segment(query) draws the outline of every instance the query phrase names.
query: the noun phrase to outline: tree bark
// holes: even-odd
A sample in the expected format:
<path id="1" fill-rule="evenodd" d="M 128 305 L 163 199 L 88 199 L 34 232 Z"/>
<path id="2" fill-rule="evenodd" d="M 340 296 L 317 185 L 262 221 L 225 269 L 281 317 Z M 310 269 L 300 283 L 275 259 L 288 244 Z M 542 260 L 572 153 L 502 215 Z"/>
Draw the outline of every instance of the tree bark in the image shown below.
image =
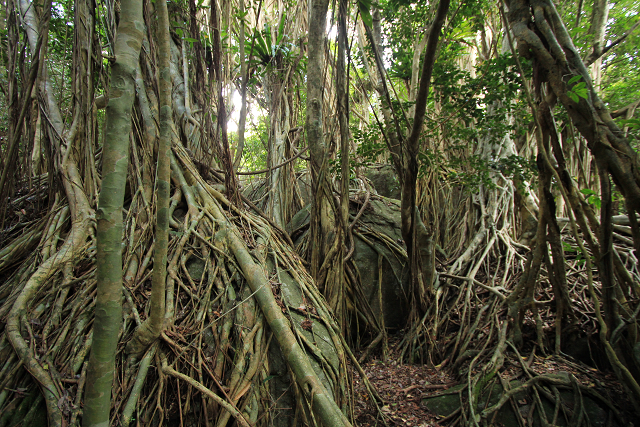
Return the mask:
<path id="1" fill-rule="evenodd" d="M 282 310 L 276 301 L 269 281 L 265 275 L 262 268 L 254 262 L 245 245 L 238 237 L 231 227 L 227 227 L 220 232 L 234 255 L 243 272 L 246 279 L 255 295 L 256 300 L 277 340 L 283 355 L 303 392 L 311 402 L 314 411 L 324 427 L 350 427 L 351 424 L 316 375 L 305 353 L 292 332 L 289 320 L 283 315 Z"/>
<path id="2" fill-rule="evenodd" d="M 434 20 L 429 33 L 415 106 L 415 110 L 412 130 L 406 141 L 407 161 L 402 172 L 401 219 L 401 226 L 403 238 L 407 246 L 411 269 L 411 279 L 412 289 L 410 293 L 412 298 L 417 298 L 417 303 L 424 309 L 426 295 L 432 284 L 427 282 L 420 286 L 418 277 L 420 270 L 418 254 L 417 227 L 417 217 L 419 213 L 416 208 L 416 184 L 418 171 L 419 138 L 421 133 L 426 111 L 426 106 L 432 72 L 436 57 L 437 47 L 450 2 L 449 0 L 440 0 Z"/>
<path id="3" fill-rule="evenodd" d="M 349 129 L 349 102 L 348 79 L 345 64 L 345 58 L 347 54 L 347 32 L 348 0 L 340 0 L 338 14 L 338 51 L 336 61 L 336 81 L 337 111 L 340 134 L 340 142 L 341 164 L 340 215 L 342 219 L 342 239 L 341 246 L 345 246 L 343 242 L 348 234 L 349 202 L 350 158 Z M 329 299 L 336 301 L 335 309 L 337 313 L 337 318 L 343 320 L 346 302 L 344 279 L 341 285 L 333 289 Z M 342 268 L 344 271 L 344 263 L 341 256 L 339 262 L 343 264 Z"/>
<path id="4" fill-rule="evenodd" d="M 540 93 L 544 85 L 554 103 L 556 99 L 561 102 L 575 126 L 587 141 L 587 145 L 597 163 L 601 183 L 602 213 L 598 236 L 600 253 L 597 264 L 603 288 L 603 302 L 605 318 L 601 324 L 601 331 L 610 330 L 610 325 L 618 324 L 615 296 L 621 285 L 616 282 L 613 272 L 614 261 L 612 243 L 611 204 L 610 176 L 624 196 L 632 218 L 640 209 L 640 161 L 629 140 L 614 122 L 608 110 L 598 95 L 596 88 L 588 71 L 573 43 L 554 5 L 550 0 L 511 0 L 509 4 L 508 19 L 514 34 L 518 41 L 518 49 L 521 55 L 532 57 L 537 74 L 536 90 Z M 619 377 L 631 391 L 636 401 L 640 401 L 640 389 L 637 376 L 633 377 L 625 365 L 623 369 L 615 369 Z M 617 366 L 625 359 L 631 360 L 628 368 L 633 368 L 633 355 L 622 353 L 618 356 L 610 352 L 615 344 L 610 342 L 608 334 L 600 333 L 611 364 Z M 585 98 L 571 93 L 572 87 L 582 82 L 588 90 Z M 594 34 L 598 35 L 603 29 L 594 27 Z M 638 246 L 638 232 L 633 245 Z"/>
<path id="5" fill-rule="evenodd" d="M 153 341 L 157 339 L 162 331 L 165 317 L 165 292 L 168 246 L 170 183 L 171 130 L 173 126 L 171 97 L 172 83 L 170 67 L 170 45 L 169 18 L 166 2 L 161 1 L 156 4 L 159 69 L 159 76 L 160 132 L 158 146 L 156 189 L 156 226 L 154 248 L 154 254 L 149 316 L 142 325 L 137 328 L 131 340 L 127 346 L 127 352 L 140 356 Z"/>
<path id="6" fill-rule="evenodd" d="M 97 223 L 97 297 L 93 339 L 87 375 L 87 388 L 84 407 L 83 423 L 84 427 L 104 426 L 109 424 L 110 401 L 116 350 L 122 319 L 122 269 L 123 205 L 128 162 L 132 107 L 135 94 L 134 83 L 143 35 L 144 24 L 142 12 L 142 2 L 138 0 L 126 0 L 121 2 L 121 12 L 115 47 L 116 60 L 113 65 L 105 129 L 105 140 L 103 151 L 102 183 L 96 215 Z"/>
<path id="7" fill-rule="evenodd" d="M 632 148 L 628 140 L 612 119 L 607 108 L 597 94 L 587 69 L 573 43 L 553 3 L 549 0 L 512 0 L 509 4 L 508 20 L 519 45 L 518 50 L 525 55 L 533 55 L 543 69 L 551 90 L 566 109 L 575 126 L 588 142 L 588 146 L 593 155 L 609 170 L 614 181 L 635 212 L 640 212 L 640 162 L 637 154 Z M 588 98 L 579 98 L 576 103 L 569 95 L 569 79 L 579 75 L 588 88 Z"/>
<path id="8" fill-rule="evenodd" d="M 247 109 L 246 102 L 248 73 L 247 72 L 247 58 L 245 58 L 245 13 L 244 0 L 239 0 L 239 4 L 240 14 L 244 17 L 238 21 L 240 26 L 239 33 L 239 52 L 240 58 L 241 96 L 241 104 L 239 121 L 238 126 L 238 142 L 233 167 L 233 168 L 236 173 L 241 163 L 245 141 L 245 132 Z"/>
<path id="9" fill-rule="evenodd" d="M 328 6 L 328 0 L 311 0 L 309 6 L 309 29 L 307 79 L 307 110 L 306 125 L 309 148 L 312 179 L 312 193 L 314 197 L 310 226 L 311 246 L 310 262 L 312 275 L 328 300 L 329 306 L 336 312 L 337 317 L 342 318 L 339 308 L 343 302 L 340 298 L 344 284 L 343 242 L 342 225 L 343 220 L 340 209 L 336 204 L 329 175 L 329 154 L 324 140 L 323 115 L 325 71 L 324 51 L 325 47 L 326 17 Z"/>

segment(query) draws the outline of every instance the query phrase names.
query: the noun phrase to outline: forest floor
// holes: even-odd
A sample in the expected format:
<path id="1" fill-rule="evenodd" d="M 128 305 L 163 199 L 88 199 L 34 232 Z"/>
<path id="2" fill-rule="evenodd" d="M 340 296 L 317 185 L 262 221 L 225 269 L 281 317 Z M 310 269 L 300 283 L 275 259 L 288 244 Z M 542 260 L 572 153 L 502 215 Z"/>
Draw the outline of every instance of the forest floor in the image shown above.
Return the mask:
<path id="1" fill-rule="evenodd" d="M 362 364 L 364 371 L 384 402 L 379 411 L 368 395 L 365 387 L 358 374 L 354 373 L 355 424 L 359 427 L 389 426 L 418 427 L 438 427 L 450 424 L 450 420 L 439 414 L 430 411 L 424 403 L 424 399 L 438 395 L 461 383 L 465 379 L 458 378 L 445 367 L 441 369 L 424 365 L 412 365 L 399 363 L 398 337 L 390 339 L 387 361 L 383 360 L 381 354 L 375 354 Z M 613 372 L 604 372 L 584 364 L 553 356 L 539 356 L 532 354 L 533 360 L 526 361 L 532 371 L 539 375 L 568 372 L 574 375 L 579 383 L 593 389 L 614 405 L 619 414 L 618 420 L 608 419 L 605 425 L 631 427 L 640 427 L 640 408 L 635 408 Z M 508 380 L 522 379 L 523 373 L 518 362 L 513 358 L 507 356 L 502 377 Z M 516 402 L 521 412 L 530 403 L 523 399 Z M 383 421 L 380 411 L 386 417 Z M 502 425 L 499 423 L 492 423 L 489 425 Z M 600 425 L 598 421 L 591 425 Z"/>
<path id="2" fill-rule="evenodd" d="M 362 364 L 363 369 L 380 396 L 384 401 L 381 411 L 387 417 L 386 424 L 392 426 L 439 427 L 438 421 L 441 417 L 430 411 L 422 402 L 424 396 L 438 391 L 445 390 L 458 383 L 454 377 L 444 370 L 440 370 L 426 365 L 413 365 L 398 363 L 397 343 L 390 343 L 390 353 L 385 362 L 378 353 Z M 362 427 L 385 426 L 374 403 L 370 398 L 363 383 L 356 372 L 354 375 L 355 425 Z"/>

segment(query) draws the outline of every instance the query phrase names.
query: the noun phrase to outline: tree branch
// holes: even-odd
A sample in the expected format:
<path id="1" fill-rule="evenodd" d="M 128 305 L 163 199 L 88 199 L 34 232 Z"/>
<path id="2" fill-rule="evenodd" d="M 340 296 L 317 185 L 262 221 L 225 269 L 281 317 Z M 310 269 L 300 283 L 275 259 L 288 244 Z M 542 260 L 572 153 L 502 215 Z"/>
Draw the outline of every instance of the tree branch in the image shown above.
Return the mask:
<path id="1" fill-rule="evenodd" d="M 612 112 L 611 115 L 612 118 L 616 118 L 624 116 L 626 116 L 629 110 L 634 110 L 640 106 L 640 99 L 637 100 L 627 105 L 626 106 Z"/>
<path id="2" fill-rule="evenodd" d="M 640 25 L 640 21 L 638 21 L 628 30 L 621 36 L 617 39 L 612 42 L 598 53 L 595 49 L 585 60 L 585 65 L 588 66 L 592 64 L 599 58 L 606 54 L 612 49 L 618 45 L 623 41 Z"/>

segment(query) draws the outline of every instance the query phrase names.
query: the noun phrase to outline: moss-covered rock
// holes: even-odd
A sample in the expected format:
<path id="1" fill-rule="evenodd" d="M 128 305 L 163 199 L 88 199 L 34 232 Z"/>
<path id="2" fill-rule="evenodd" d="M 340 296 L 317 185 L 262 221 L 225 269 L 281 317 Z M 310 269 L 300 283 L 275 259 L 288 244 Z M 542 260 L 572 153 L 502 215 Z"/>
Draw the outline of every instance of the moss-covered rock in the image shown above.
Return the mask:
<path id="1" fill-rule="evenodd" d="M 370 207 L 361 218 L 362 225 L 356 229 L 360 234 L 354 235 L 355 248 L 353 257 L 359 272 L 363 291 L 376 316 L 383 316 L 385 325 L 389 328 L 403 328 L 406 322 L 408 302 L 409 269 L 405 253 L 400 253 L 398 249 L 405 249 L 401 236 L 400 221 L 400 203 L 396 200 L 384 198 L 371 198 Z"/>
<path id="2" fill-rule="evenodd" d="M 287 314 L 294 329 L 304 337 L 304 345 L 308 351 L 310 364 L 327 391 L 332 395 L 340 370 L 338 353 L 327 327 L 321 322 L 315 321 L 314 309 L 308 300 L 304 296 L 299 284 L 286 270 L 278 269 L 277 274 L 279 296 L 283 309 Z M 273 340 L 270 344 L 268 355 L 269 359 L 269 371 L 268 384 L 273 403 L 271 412 L 272 426 L 277 427 L 295 427 L 302 424 L 302 416 L 299 412 L 302 408 L 297 407 L 290 372 L 277 343 Z M 270 271 L 276 272 L 274 262 L 269 258 L 267 265 Z"/>

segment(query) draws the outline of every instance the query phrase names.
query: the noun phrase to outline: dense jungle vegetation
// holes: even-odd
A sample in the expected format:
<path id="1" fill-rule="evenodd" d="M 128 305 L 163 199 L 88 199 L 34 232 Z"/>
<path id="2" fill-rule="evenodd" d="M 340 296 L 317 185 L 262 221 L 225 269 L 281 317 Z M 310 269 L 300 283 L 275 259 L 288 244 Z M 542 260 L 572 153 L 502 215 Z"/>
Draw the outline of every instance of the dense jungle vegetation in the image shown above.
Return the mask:
<path id="1" fill-rule="evenodd" d="M 0 427 L 51 425 L 357 426 L 357 406 L 366 401 L 379 425 L 400 425 L 361 365 L 371 357 L 439 370 L 455 378 L 458 407 L 438 421 L 442 425 L 493 425 L 502 407 L 513 407 L 516 425 L 626 425 L 625 413 L 640 407 L 640 159 L 637 152 L 640 132 L 640 3 L 632 0 L 504 0 L 500 1 L 320 0 L 1 0 L 0 44 Z M 609 372 L 619 386 L 619 396 L 607 395 L 588 379 L 592 372 Z M 531 367 L 537 359 L 572 367 L 561 372 L 542 372 Z M 597 405 L 607 414 L 601 424 L 589 411 Z M 384 168 L 389 172 L 384 186 L 377 177 Z"/>

